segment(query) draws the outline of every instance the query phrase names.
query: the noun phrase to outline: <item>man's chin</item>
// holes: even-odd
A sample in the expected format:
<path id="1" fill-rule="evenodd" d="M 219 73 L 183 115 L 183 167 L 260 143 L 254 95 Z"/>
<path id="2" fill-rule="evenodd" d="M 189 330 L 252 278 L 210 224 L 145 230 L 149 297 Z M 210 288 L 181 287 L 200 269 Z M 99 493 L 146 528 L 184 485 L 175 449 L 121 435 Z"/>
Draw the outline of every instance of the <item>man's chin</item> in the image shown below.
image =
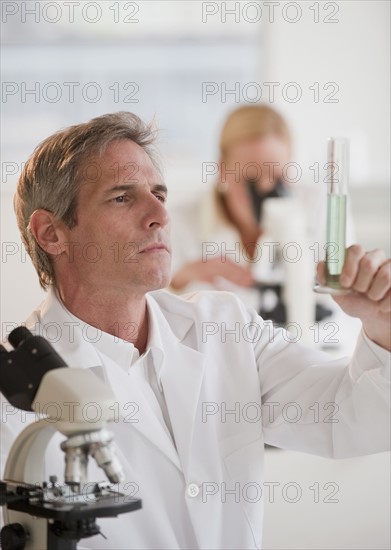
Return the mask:
<path id="1" fill-rule="evenodd" d="M 166 273 L 161 273 L 157 274 L 154 274 L 146 277 L 141 283 L 145 290 L 145 292 L 149 292 L 166 288 L 169 286 L 171 279 L 171 275 Z"/>
<path id="2" fill-rule="evenodd" d="M 168 287 L 170 283 L 170 280 L 167 281 L 169 282 L 162 282 L 154 284 L 149 285 L 145 291 L 146 293 L 149 292 L 160 290 L 164 289 Z"/>

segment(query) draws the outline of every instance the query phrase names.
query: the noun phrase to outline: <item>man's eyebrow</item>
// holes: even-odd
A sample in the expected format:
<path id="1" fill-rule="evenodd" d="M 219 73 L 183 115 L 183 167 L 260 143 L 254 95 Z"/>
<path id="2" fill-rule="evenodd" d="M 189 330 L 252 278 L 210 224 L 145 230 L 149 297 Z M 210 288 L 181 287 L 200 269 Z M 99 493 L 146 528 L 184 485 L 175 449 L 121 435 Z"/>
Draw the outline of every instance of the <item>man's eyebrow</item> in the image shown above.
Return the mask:
<path id="1" fill-rule="evenodd" d="M 121 185 L 116 185 L 105 191 L 104 195 L 107 196 L 111 195 L 116 192 L 127 191 L 133 191 L 137 185 L 133 184 L 123 184 Z M 154 184 L 151 186 L 152 190 L 156 192 L 156 191 L 161 192 L 167 195 L 168 191 L 167 186 L 164 184 Z"/>
<path id="2" fill-rule="evenodd" d="M 135 187 L 135 185 L 129 184 L 124 184 L 120 185 L 117 185 L 110 188 L 105 191 L 104 195 L 107 196 L 111 195 L 116 192 L 125 191 L 129 191 L 134 189 Z"/>
<path id="3" fill-rule="evenodd" d="M 168 193 L 168 189 L 166 185 L 164 184 L 157 184 L 153 185 L 153 191 L 158 191 L 164 193 L 166 196 Z"/>

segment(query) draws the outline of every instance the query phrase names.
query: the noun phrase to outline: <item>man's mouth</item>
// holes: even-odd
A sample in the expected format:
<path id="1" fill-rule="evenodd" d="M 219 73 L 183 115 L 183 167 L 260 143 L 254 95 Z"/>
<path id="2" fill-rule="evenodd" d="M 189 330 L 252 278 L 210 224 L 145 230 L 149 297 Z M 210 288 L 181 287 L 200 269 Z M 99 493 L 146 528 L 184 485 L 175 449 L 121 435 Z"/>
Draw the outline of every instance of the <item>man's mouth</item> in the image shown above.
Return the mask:
<path id="1" fill-rule="evenodd" d="M 159 252 L 164 251 L 169 252 L 169 250 L 167 246 L 163 243 L 158 242 L 160 243 L 152 243 L 140 251 L 140 253 L 148 253 Z"/>

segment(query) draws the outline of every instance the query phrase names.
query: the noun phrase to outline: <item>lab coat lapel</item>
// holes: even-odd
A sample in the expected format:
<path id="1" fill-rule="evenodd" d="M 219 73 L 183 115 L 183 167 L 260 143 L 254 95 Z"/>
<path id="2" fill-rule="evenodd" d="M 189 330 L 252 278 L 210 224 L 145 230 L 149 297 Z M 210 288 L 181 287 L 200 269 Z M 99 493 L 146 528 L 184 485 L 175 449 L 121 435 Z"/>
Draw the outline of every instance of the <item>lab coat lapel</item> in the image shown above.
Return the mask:
<path id="1" fill-rule="evenodd" d="M 124 426 L 130 426 L 131 430 L 135 430 L 140 433 L 142 437 L 146 439 L 160 450 L 166 457 L 170 459 L 177 468 L 181 470 L 179 458 L 170 435 L 168 431 L 161 422 L 153 409 L 151 405 L 151 399 L 155 399 L 152 391 L 148 383 L 144 377 L 130 375 L 122 368 L 117 365 L 111 358 L 104 356 L 104 362 L 106 369 L 106 374 L 108 381 L 114 392 L 118 401 L 118 408 L 120 415 L 124 420 Z"/>
<path id="2" fill-rule="evenodd" d="M 176 445 L 184 472 L 189 472 L 190 460 L 194 426 L 197 409 L 199 402 L 204 370 L 202 354 L 178 342 L 176 344 L 171 341 L 171 346 L 167 347 L 167 356 L 162 374 L 162 383 L 167 405 L 174 434 Z"/>
<path id="3" fill-rule="evenodd" d="M 166 318 L 159 312 L 161 318 L 158 319 L 161 339 L 164 343 L 164 353 L 159 373 L 175 439 L 176 446 L 184 473 L 188 472 L 189 468 L 195 419 L 199 402 L 205 366 L 203 356 L 199 351 L 195 350 L 181 342 L 194 323 L 194 320 L 165 312 Z"/>

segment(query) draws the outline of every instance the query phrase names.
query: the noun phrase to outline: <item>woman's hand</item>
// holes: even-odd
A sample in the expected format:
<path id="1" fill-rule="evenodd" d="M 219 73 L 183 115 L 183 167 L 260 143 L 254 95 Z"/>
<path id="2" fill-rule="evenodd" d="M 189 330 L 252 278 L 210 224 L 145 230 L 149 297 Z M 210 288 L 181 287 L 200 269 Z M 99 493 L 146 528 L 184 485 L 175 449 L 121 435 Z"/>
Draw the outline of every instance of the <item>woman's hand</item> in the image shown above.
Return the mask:
<path id="1" fill-rule="evenodd" d="M 171 286 L 178 291 L 183 288 L 193 281 L 201 281 L 213 284 L 216 278 L 221 277 L 239 286 L 248 287 L 252 285 L 254 281 L 250 269 L 228 259 L 223 262 L 220 257 L 214 257 L 204 261 L 202 260 L 192 262 L 187 264 L 175 274 L 171 282 Z"/>

